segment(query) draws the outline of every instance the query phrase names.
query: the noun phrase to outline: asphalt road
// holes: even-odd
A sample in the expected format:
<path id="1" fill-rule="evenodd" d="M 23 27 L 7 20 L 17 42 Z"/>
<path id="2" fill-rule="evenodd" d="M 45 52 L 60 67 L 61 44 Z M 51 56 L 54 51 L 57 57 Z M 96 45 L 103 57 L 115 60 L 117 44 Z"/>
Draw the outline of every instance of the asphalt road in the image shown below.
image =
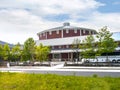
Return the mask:
<path id="1" fill-rule="evenodd" d="M 39 74 L 37 73 L 48 74 L 48 73 L 53 74 L 65 75 L 69 75 L 84 76 L 94 76 L 92 75 L 97 74 L 99 76 L 103 77 L 104 76 L 119 77 L 120 77 L 120 69 L 118 68 L 84 68 L 86 67 L 82 68 L 76 68 L 72 69 L 66 68 L 68 69 L 64 68 L 61 69 L 51 68 L 46 67 L 48 68 L 37 68 L 33 67 L 35 68 L 31 67 L 27 67 L 23 68 L 25 67 L 18 68 L 14 67 L 15 68 L 0 68 L 0 71 L 3 72 L 17 72 L 30 73 L 34 73 Z"/>
<path id="2" fill-rule="evenodd" d="M 26 71 L 24 72 L 31 73 L 36 73 L 49 74 L 47 73 L 53 74 L 66 75 L 70 75 L 83 76 L 93 76 L 94 74 L 98 74 L 97 75 L 102 77 L 105 76 L 118 77 L 120 77 L 120 72 L 111 72 L 113 71 L 109 72 L 105 72 L 95 71 L 48 71 L 50 70 L 41 71 L 37 70 L 39 71 L 34 70 L 36 71 L 31 70 L 30 71 Z"/>

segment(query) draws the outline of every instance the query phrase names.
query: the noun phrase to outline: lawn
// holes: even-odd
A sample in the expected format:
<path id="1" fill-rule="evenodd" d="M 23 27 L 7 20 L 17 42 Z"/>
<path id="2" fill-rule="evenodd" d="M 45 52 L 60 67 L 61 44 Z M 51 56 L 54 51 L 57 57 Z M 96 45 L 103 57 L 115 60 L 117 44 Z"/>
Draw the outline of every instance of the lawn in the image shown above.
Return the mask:
<path id="1" fill-rule="evenodd" d="M 94 75 L 91 77 L 73 76 L 75 75 L 71 76 L 66 76 L 51 74 L 34 74 L 18 73 L 11 73 L 7 72 L 7 73 L 0 72 L 0 90 L 120 90 L 120 77 L 115 78 L 111 77 L 99 77 L 96 75 Z"/>

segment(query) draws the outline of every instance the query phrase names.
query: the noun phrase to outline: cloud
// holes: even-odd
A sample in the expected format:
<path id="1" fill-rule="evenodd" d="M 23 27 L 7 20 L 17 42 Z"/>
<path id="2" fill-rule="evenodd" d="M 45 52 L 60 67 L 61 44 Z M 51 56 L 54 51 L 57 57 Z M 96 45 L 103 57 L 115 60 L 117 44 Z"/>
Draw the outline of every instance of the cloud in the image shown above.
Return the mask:
<path id="1" fill-rule="evenodd" d="M 120 1 L 115 1 L 117 2 L 113 2 L 114 5 L 120 5 Z"/>
<path id="2" fill-rule="evenodd" d="M 71 22 L 73 25 L 83 27 L 93 28 L 97 29 L 102 27 L 103 26 L 107 26 L 114 30 L 118 31 L 120 29 L 119 24 L 120 26 L 120 13 L 100 13 L 97 9 L 106 4 L 98 2 L 95 0 L 1 0 L 0 3 L 0 37 L 1 35 L 0 40 L 6 41 L 11 43 L 15 43 L 19 42 L 22 43 L 29 37 L 33 37 L 34 39 L 38 39 L 37 35 L 36 34 L 41 31 L 47 29 L 52 28 L 57 26 L 61 26 L 63 22 Z"/>

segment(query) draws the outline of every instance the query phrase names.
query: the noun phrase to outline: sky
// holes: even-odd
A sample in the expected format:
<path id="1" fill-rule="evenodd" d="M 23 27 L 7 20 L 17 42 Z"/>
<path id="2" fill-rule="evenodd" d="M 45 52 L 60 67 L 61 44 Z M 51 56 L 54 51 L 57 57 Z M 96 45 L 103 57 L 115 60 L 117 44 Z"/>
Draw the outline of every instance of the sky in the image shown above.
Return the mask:
<path id="1" fill-rule="evenodd" d="M 35 40 L 39 40 L 38 39 L 37 33 L 41 31 L 59 26 L 62 26 L 64 22 L 71 22 L 69 23 L 73 26 L 83 27 L 87 28 L 96 29 L 97 31 L 101 28 L 105 26 L 107 26 L 109 31 L 114 32 L 120 32 L 120 0 L 0 0 L 0 40 L 3 41 L 13 44 L 17 44 L 18 42 L 22 44 L 26 41 L 25 40 L 31 37 Z"/>

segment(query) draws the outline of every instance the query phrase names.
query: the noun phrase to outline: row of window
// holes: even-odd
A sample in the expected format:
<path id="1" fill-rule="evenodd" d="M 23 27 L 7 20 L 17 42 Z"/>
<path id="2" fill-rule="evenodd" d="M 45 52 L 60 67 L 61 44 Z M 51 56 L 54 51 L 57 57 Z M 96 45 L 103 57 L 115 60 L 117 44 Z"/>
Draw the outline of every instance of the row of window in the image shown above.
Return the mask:
<path id="1" fill-rule="evenodd" d="M 47 32 L 50 34 L 48 35 L 52 35 L 52 31 Z M 66 29 L 66 33 L 69 33 L 69 29 Z M 79 30 L 74 30 L 74 33 L 77 33 L 78 31 Z M 87 33 L 86 32 L 86 30 L 83 30 L 83 34 Z M 59 30 L 55 32 L 57 33 L 55 34 L 59 34 Z M 89 31 L 89 34 L 93 33 L 91 32 L 93 31 Z M 43 33 L 43 37 L 44 35 L 45 37 L 45 33 Z M 42 34 L 40 34 L 40 38 L 41 36 Z"/>
<path id="2" fill-rule="evenodd" d="M 51 47 L 52 49 L 61 49 L 61 48 L 64 48 L 62 46 L 59 46 L 56 48 L 56 46 L 53 46 Z M 64 47 L 66 50 L 68 48 L 71 46 L 67 45 Z M 65 47 L 66 47 L 66 48 Z"/>

